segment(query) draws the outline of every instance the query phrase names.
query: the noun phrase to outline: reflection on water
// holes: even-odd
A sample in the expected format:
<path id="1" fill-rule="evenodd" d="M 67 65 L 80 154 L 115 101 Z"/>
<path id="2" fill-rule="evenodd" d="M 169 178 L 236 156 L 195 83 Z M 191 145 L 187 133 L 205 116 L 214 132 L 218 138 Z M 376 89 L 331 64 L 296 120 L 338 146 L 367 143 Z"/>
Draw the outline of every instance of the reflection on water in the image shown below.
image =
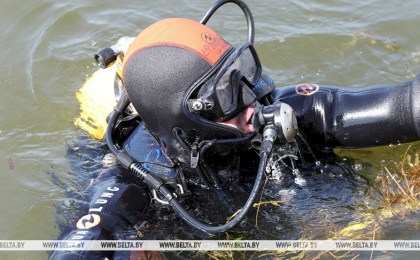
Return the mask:
<path id="1" fill-rule="evenodd" d="M 3 209 L 0 214 L 1 239 L 54 239 L 59 234 L 55 209 L 71 191 L 83 191 L 80 182 L 76 181 L 66 157 L 68 143 L 72 142 L 82 133 L 72 124 L 79 110 L 75 94 L 87 77 L 97 69 L 93 64 L 92 54 L 99 48 L 109 46 L 122 36 L 132 36 L 155 20 L 179 15 L 199 20 L 209 6 L 209 1 L 176 1 L 168 8 L 168 1 L 61 1 L 43 0 L 18 4 L 14 1 L 8 0 L 2 2 L 0 31 L 1 50 L 0 55 L 3 65 L 0 69 L 1 104 L 0 131 L 0 166 L 2 177 L 0 185 L 3 195 L 0 199 Z M 402 82 L 420 71 L 420 35 L 418 31 L 420 2 L 413 0 L 401 2 L 394 0 L 385 2 L 377 0 L 364 1 L 248 1 L 256 20 L 256 45 L 266 73 L 273 77 L 278 86 L 305 82 L 356 87 L 366 85 Z M 339 150 L 340 155 L 356 159 L 361 167 L 350 171 L 342 163 L 303 174 L 308 184 L 304 189 L 293 184 L 270 182 L 266 188 L 269 200 L 280 201 L 279 205 L 269 204 L 260 216 L 261 230 L 252 235 L 261 237 L 323 239 L 332 238 L 337 230 L 358 221 L 367 220 L 366 214 L 381 208 L 379 191 L 373 186 L 376 173 L 384 171 L 384 166 L 393 171 L 388 162 L 401 160 L 407 146 L 402 145 L 379 149 L 368 149 L 351 151 Z M 415 225 L 417 217 L 407 208 L 404 217 L 396 213 L 381 224 L 382 239 L 418 239 L 419 233 Z M 245 39 L 246 28 L 241 26 L 243 19 L 236 10 L 227 8 L 209 22 L 228 40 L 238 45 Z M 46 258 L 44 253 L 12 252 L 3 257 Z M 65 189 L 57 183 L 65 182 Z M 265 225 L 276 228 L 267 230 Z M 408 257 L 402 252 L 400 257 Z"/>

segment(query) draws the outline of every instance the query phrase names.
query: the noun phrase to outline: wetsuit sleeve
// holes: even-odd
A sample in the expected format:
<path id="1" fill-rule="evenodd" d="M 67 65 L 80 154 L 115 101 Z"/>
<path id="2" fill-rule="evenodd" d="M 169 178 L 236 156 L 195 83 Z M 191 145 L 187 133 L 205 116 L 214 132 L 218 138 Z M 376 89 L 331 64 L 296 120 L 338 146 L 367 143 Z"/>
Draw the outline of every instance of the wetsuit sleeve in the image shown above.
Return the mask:
<path id="1" fill-rule="evenodd" d="M 127 171 L 120 167 L 115 167 L 108 170 L 101 175 L 90 189 L 88 193 L 92 194 L 90 197 L 89 208 L 87 212 L 84 212 L 75 225 L 74 229 L 62 236 L 62 240 L 70 240 L 75 242 L 85 240 L 109 240 L 116 239 L 114 234 L 125 230 L 132 227 L 135 223 L 139 222 L 144 214 L 149 203 L 149 198 L 146 191 Z M 103 259 L 112 256 L 114 252 L 98 251 L 82 251 L 72 250 L 70 251 L 56 251 L 51 254 L 50 259 Z M 123 254 L 127 256 L 132 252 L 119 252 L 119 255 Z"/>
<path id="2" fill-rule="evenodd" d="M 307 138 L 310 144 L 321 149 L 337 147 L 358 148 L 394 144 L 420 140 L 420 74 L 414 80 L 398 85 L 383 85 L 361 88 L 345 88 L 330 86 L 319 86 L 315 84 L 307 84 L 278 88 L 271 93 L 273 100 L 287 103 L 295 110 L 298 120 L 299 129 Z"/>

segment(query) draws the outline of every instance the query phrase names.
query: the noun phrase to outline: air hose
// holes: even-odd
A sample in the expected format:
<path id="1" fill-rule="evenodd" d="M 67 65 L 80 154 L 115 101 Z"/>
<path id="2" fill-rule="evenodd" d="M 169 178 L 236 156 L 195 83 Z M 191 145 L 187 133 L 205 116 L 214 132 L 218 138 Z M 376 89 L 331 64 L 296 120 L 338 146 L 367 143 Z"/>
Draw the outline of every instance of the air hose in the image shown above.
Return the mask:
<path id="1" fill-rule="evenodd" d="M 260 154 L 260 161 L 257 176 L 252 190 L 247 201 L 239 214 L 237 215 L 230 221 L 225 224 L 217 226 L 213 226 L 203 223 L 192 216 L 189 213 L 178 201 L 164 185 L 163 181 L 159 177 L 155 176 L 148 170 L 144 168 L 141 164 L 119 149 L 114 142 L 112 135 L 113 131 L 118 119 L 122 114 L 125 109 L 130 103 L 125 92 L 123 92 L 116 107 L 111 114 L 105 136 L 107 144 L 112 153 L 115 155 L 119 163 L 125 168 L 130 170 L 134 175 L 142 180 L 146 185 L 160 193 L 165 200 L 171 205 L 176 213 L 185 221 L 196 228 L 211 234 L 223 232 L 232 228 L 243 220 L 249 212 L 262 189 L 265 175 L 265 170 L 267 163 L 268 157 L 271 151 L 273 143 L 277 136 L 277 132 L 273 126 L 268 125 L 264 128 L 263 139 Z"/>
<path id="2" fill-rule="evenodd" d="M 200 22 L 201 23 L 205 25 L 218 8 L 225 4 L 229 3 L 233 3 L 240 7 L 242 10 L 246 18 L 248 30 L 248 41 L 252 43 L 254 43 L 255 28 L 252 14 L 248 6 L 243 2 L 239 0 L 220 0 L 214 4 L 204 16 Z"/>

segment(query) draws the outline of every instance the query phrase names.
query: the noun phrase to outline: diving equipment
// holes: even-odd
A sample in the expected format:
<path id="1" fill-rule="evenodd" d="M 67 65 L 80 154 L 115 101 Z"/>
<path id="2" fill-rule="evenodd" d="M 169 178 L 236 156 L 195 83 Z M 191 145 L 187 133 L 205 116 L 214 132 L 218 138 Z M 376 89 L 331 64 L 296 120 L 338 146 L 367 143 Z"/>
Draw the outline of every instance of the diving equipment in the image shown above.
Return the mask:
<path id="1" fill-rule="evenodd" d="M 273 125 L 278 135 L 279 140 L 290 142 L 294 140 L 298 129 L 296 117 L 294 111 L 290 105 L 280 102 L 274 103 L 276 104 L 265 106 L 257 106 L 254 113 L 253 122 L 254 128 L 258 130 L 268 125 Z"/>
<path id="2" fill-rule="evenodd" d="M 144 165 L 124 152 L 115 141 L 114 131 L 117 123 L 131 102 L 152 134 L 160 143 L 162 150 L 177 164 L 181 166 L 181 170 L 196 169 L 198 174 L 205 162 L 198 156 L 214 144 L 229 144 L 251 140 L 255 134 L 244 135 L 236 128 L 219 124 L 188 110 L 187 101 L 198 96 L 203 85 L 210 81 L 210 97 L 217 100 L 222 116 L 229 117 L 257 100 L 257 95 L 251 90 L 256 87 L 261 95 L 262 88 L 270 89 L 274 87 L 270 78 L 261 76 L 261 66 L 252 45 L 253 39 L 253 21 L 250 11 L 242 1 L 218 1 L 203 20 L 207 21 L 217 8 L 224 4 L 231 2 L 241 7 L 247 18 L 249 30 L 249 41 L 235 51 L 231 45 L 226 42 L 212 30 L 204 25 L 188 19 L 176 18 L 162 20 L 145 29 L 132 43 L 124 58 L 123 79 L 127 92 L 123 91 L 114 110 L 110 115 L 105 138 L 109 148 L 120 164 L 144 182 L 150 189 L 159 194 L 161 199 L 169 203 L 182 219 L 196 228 L 209 233 L 219 233 L 230 229 L 242 221 L 252 207 L 263 186 L 267 162 L 275 140 L 281 135 L 281 141 L 293 140 L 293 129 L 296 130 L 296 120 L 292 110 L 281 105 L 261 110 L 259 114 L 262 119 L 258 121 L 262 137 L 259 167 L 253 188 L 241 212 L 225 224 L 218 226 L 211 226 L 196 219 L 178 202 L 177 194 L 166 187 L 165 181 L 152 173 Z M 224 95 L 233 101 L 233 108 L 229 107 L 229 101 L 220 102 Z M 219 82 L 233 86 L 216 89 Z M 292 125 L 281 126 L 285 122 Z M 290 120 L 282 120 L 284 116 Z M 157 104 L 159 109 L 153 109 Z M 213 185 L 217 187 L 217 181 Z M 203 183 L 207 180 L 202 178 Z M 283 117 L 282 112 L 286 112 Z"/>
<path id="3" fill-rule="evenodd" d="M 208 80 L 207 84 L 201 88 L 196 99 L 188 100 L 189 108 L 191 112 L 201 112 L 202 114 L 211 112 L 211 116 L 207 115 L 208 118 L 219 121 L 223 121 L 237 115 L 241 110 L 257 101 L 257 97 L 252 91 L 260 80 L 262 68 L 256 52 L 251 43 L 249 42 L 243 45 L 233 52 L 226 60 L 214 78 Z"/>
<path id="4" fill-rule="evenodd" d="M 94 53 L 94 58 L 97 64 L 102 68 L 106 68 L 112 64 L 117 58 L 118 55 L 126 53 L 127 50 L 130 45 L 134 39 L 134 37 L 132 37 L 124 36 L 119 39 L 116 44 L 113 45 L 107 48 L 106 48 L 99 50 L 95 55 Z"/>
<path id="5" fill-rule="evenodd" d="M 127 96 L 123 93 L 115 109 L 111 115 L 106 134 L 106 139 L 109 149 L 115 154 L 117 159 L 124 168 L 128 169 L 137 177 L 144 181 L 145 184 L 153 190 L 159 193 L 173 208 L 179 215 L 185 221 L 198 229 L 208 233 L 218 233 L 226 231 L 232 228 L 243 220 L 253 205 L 262 188 L 265 175 L 265 171 L 268 159 L 278 134 L 277 130 L 282 128 L 278 126 L 273 125 L 280 121 L 275 121 L 267 120 L 268 124 L 263 129 L 263 138 L 260 153 L 260 161 L 256 178 L 253 188 L 248 199 L 239 214 L 225 224 L 218 226 L 212 226 L 203 223 L 191 215 L 178 201 L 175 194 L 173 194 L 165 185 L 163 180 L 154 175 L 141 164 L 125 153 L 119 150 L 113 139 L 112 134 L 115 125 L 119 117 L 129 104 Z"/>

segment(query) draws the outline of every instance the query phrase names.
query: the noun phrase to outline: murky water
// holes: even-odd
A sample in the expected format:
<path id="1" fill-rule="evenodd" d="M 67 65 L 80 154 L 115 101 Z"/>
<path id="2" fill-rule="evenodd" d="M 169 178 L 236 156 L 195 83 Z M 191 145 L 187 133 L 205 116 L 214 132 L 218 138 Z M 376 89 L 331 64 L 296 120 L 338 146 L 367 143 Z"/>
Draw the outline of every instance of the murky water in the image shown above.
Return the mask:
<path id="1" fill-rule="evenodd" d="M 51 181 L 51 172 L 65 180 L 70 169 L 66 157 L 66 143 L 73 141 L 81 132 L 72 124 L 79 110 L 75 94 L 87 77 L 97 69 L 93 64 L 92 54 L 99 48 L 110 46 L 123 35 L 132 36 L 158 19 L 176 16 L 188 17 L 199 20 L 213 1 L 165 1 L 161 0 L 147 1 L 130 0 L 122 1 L 64 1 L 43 0 L 23 2 L 4 0 L 0 12 L 2 20 L 0 26 L 1 58 L 3 65 L 0 69 L 1 106 L 0 127 L 0 189 L 3 193 L 0 197 L 0 227 L 1 239 L 55 239 L 59 232 L 56 226 L 55 205 L 61 203 L 64 195 L 63 190 Z M 399 1 L 393 0 L 386 1 L 376 0 L 360 1 L 302 0 L 284 1 L 267 0 L 263 1 L 247 1 L 253 12 L 256 23 L 256 47 L 267 74 L 273 77 L 278 86 L 307 82 L 354 87 L 385 83 L 398 83 L 406 80 L 420 71 L 420 34 L 418 28 L 420 21 L 420 2 L 416 0 Z M 280 194 L 287 203 L 288 210 L 281 211 L 282 217 L 287 218 L 311 204 L 321 206 L 314 209 L 313 217 L 319 221 L 326 218 L 336 223 L 349 220 L 352 216 L 343 215 L 341 209 L 361 206 L 353 200 L 364 200 L 375 196 L 372 192 L 356 194 L 351 201 L 338 201 L 324 193 L 307 201 L 305 194 L 312 194 L 310 189 L 328 189 L 332 195 L 343 182 L 354 183 L 344 177 L 328 179 L 329 174 L 321 177 L 326 186 L 313 186 L 303 191 L 279 190 Z M 226 8 L 209 23 L 229 41 L 239 44 L 247 37 L 244 19 L 236 9 Z M 338 151 L 347 156 L 355 157 L 371 164 L 369 171 L 362 167 L 358 174 L 363 176 L 381 168 L 381 161 L 400 160 L 406 146 L 395 146 L 377 150 Z M 331 234 L 327 232 L 314 235 L 318 222 L 312 222 L 309 215 L 300 218 L 290 219 L 291 227 L 299 229 L 295 234 L 304 234 L 306 239 L 328 239 Z M 414 226 L 407 224 L 384 229 L 384 239 L 419 239 L 420 233 Z M 5 259 L 45 259 L 47 253 L 15 252 L 1 255 Z M 277 230 L 276 236 L 282 239 L 282 234 L 291 231 L 285 228 Z M 321 184 L 320 179 L 310 179 L 309 183 Z M 409 215 L 407 223 L 419 223 Z M 411 257 L 405 253 L 398 253 L 391 256 Z M 388 258 L 386 253 L 377 254 L 382 258 Z"/>

